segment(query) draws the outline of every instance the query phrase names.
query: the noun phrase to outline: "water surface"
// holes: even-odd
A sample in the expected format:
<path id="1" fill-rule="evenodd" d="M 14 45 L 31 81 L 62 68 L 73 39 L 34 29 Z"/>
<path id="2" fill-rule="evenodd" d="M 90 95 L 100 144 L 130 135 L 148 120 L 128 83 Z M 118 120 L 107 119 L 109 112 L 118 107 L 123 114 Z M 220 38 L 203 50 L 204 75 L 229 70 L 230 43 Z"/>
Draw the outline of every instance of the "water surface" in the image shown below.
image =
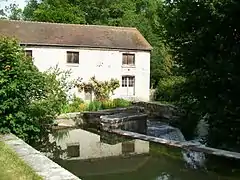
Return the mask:
<path id="1" fill-rule="evenodd" d="M 73 129 L 69 130 L 59 130 L 49 136 L 49 142 L 40 150 L 44 152 L 56 162 L 60 165 L 79 177 L 84 180 L 116 180 L 120 179 L 129 180 L 240 180 L 239 171 L 240 162 L 227 159 L 210 156 L 202 153 L 190 152 L 182 151 L 181 149 L 168 147 L 162 145 L 150 143 L 146 141 L 135 139 L 131 139 L 107 133 L 92 132 L 80 129 Z M 161 136 L 160 132 L 154 132 Z M 171 135 L 173 131 L 169 131 Z M 177 135 L 174 132 L 174 137 Z"/>

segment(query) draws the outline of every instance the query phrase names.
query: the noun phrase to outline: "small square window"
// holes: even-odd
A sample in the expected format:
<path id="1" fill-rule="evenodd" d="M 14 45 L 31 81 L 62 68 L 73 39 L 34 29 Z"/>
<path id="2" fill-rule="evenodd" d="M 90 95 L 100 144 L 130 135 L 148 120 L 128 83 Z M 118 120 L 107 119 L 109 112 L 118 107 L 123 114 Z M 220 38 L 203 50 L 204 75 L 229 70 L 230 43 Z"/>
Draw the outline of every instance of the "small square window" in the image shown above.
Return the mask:
<path id="1" fill-rule="evenodd" d="M 122 153 L 125 154 L 131 153 L 135 152 L 135 145 L 133 141 L 129 141 L 131 142 L 122 142 Z"/>
<path id="2" fill-rule="evenodd" d="M 80 155 L 80 145 L 78 144 L 71 144 L 67 145 L 67 156 L 70 157 L 79 157 Z"/>
<path id="3" fill-rule="evenodd" d="M 32 50 L 25 50 L 25 55 L 32 58 Z"/>
<path id="4" fill-rule="evenodd" d="M 72 64 L 79 64 L 79 52 L 72 52 L 68 51 L 67 54 L 67 63 Z"/>
<path id="5" fill-rule="evenodd" d="M 122 57 L 122 65 L 127 65 L 134 66 L 135 64 L 135 54 L 130 54 L 124 53 Z"/>

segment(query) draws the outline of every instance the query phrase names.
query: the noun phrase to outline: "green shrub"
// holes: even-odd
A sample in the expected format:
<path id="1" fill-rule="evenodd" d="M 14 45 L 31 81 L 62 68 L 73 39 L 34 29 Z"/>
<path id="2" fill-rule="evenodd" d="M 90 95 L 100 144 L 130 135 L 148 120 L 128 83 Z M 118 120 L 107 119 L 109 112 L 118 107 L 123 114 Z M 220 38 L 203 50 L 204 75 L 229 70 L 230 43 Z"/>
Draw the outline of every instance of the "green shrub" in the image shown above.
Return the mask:
<path id="1" fill-rule="evenodd" d="M 76 112 L 89 111 L 96 111 L 106 109 L 111 109 L 121 107 L 127 107 L 131 105 L 131 102 L 124 99 L 119 99 L 121 98 L 111 100 L 107 100 L 101 101 L 95 100 L 91 102 L 87 103 L 85 102 L 81 99 L 75 96 L 72 101 L 72 103 L 70 103 L 64 106 L 63 110 L 62 108 L 62 113 Z"/>
<path id="2" fill-rule="evenodd" d="M 87 109 L 85 110 L 90 111 L 97 111 L 102 109 L 102 103 L 99 101 L 93 101 L 89 103 Z"/>
<path id="3" fill-rule="evenodd" d="M 173 102 L 177 100 L 178 100 L 179 94 L 179 88 L 181 84 L 185 81 L 185 78 L 184 78 L 180 76 L 171 76 L 167 78 L 162 78 L 159 82 L 156 91 L 156 100 L 159 101 Z"/>
<path id="4" fill-rule="evenodd" d="M 102 101 L 102 109 L 111 109 L 116 107 L 114 102 L 111 100 L 105 100 L 107 101 Z"/>
<path id="5" fill-rule="evenodd" d="M 115 99 L 113 99 L 113 103 L 115 104 L 115 107 L 127 107 L 131 105 L 131 102 L 127 100 L 119 98 Z"/>
<path id="6" fill-rule="evenodd" d="M 56 70 L 42 73 L 33 65 L 32 59 L 26 56 L 24 51 L 17 41 L 9 38 L 0 37 L 0 88 L 0 133 L 7 133 L 11 132 L 15 134 L 19 137 L 29 142 L 37 142 L 41 136 L 49 132 L 55 116 L 60 113 L 67 101 L 66 89 L 68 89 L 68 83 L 63 82 L 66 78 L 68 74 L 65 74 L 59 78 L 57 78 L 62 72 Z"/>
<path id="7" fill-rule="evenodd" d="M 62 111 L 62 113 L 73 112 L 78 112 L 82 111 L 81 106 L 79 106 L 85 102 L 80 98 L 75 95 L 74 95 L 70 103 L 66 104 L 63 108 Z"/>

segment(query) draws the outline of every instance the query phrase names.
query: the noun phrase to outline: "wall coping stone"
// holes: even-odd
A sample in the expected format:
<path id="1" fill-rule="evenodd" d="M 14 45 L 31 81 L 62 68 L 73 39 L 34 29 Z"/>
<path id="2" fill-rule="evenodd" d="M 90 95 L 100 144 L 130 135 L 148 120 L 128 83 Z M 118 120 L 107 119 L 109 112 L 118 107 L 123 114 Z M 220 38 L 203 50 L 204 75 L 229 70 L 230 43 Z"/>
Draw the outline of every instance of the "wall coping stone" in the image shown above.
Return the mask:
<path id="1" fill-rule="evenodd" d="M 163 144 L 174 147 L 180 148 L 197 152 L 201 152 L 218 156 L 220 156 L 229 158 L 238 159 L 240 160 L 240 153 L 236 152 L 229 151 L 220 149 L 212 148 L 199 144 L 187 141 L 183 142 L 168 140 L 151 136 L 146 135 L 118 129 L 112 129 L 114 130 L 109 130 L 110 133 L 113 133 L 125 136 L 143 140 L 161 144 Z"/>
<path id="2" fill-rule="evenodd" d="M 118 113 L 116 114 L 110 115 L 106 115 L 100 116 L 100 122 L 113 123 L 113 124 L 116 123 L 123 122 L 132 121 L 133 118 L 135 121 L 138 120 L 138 119 L 135 118 L 141 118 L 143 117 L 147 118 L 147 114 L 141 113 Z M 139 121 L 140 120 L 142 119 L 139 119 Z"/>
<path id="3" fill-rule="evenodd" d="M 137 106 L 128 106 L 130 107 L 117 108 L 107 109 L 95 111 L 85 111 L 81 113 L 86 114 L 96 114 L 109 113 L 113 113 L 117 112 L 116 113 L 120 111 L 131 110 L 144 110 L 144 108 Z"/>
<path id="4" fill-rule="evenodd" d="M 95 111 L 88 111 L 78 112 L 64 113 L 59 115 L 56 119 L 73 119 L 80 116 L 84 114 L 95 114 L 110 113 L 114 113 L 119 111 L 132 110 L 144 110 L 144 108 L 143 107 L 135 106 L 131 106 L 127 107 L 117 108 L 107 109 Z"/>
<path id="5" fill-rule="evenodd" d="M 168 107 L 177 108 L 177 107 L 171 104 L 162 103 L 157 101 L 133 101 L 133 103 L 132 101 L 133 105 L 140 103 L 145 104 L 149 104 L 163 106 Z"/>
<path id="6" fill-rule="evenodd" d="M 44 179 L 47 180 L 80 180 L 79 178 L 68 171 L 42 154 L 42 153 L 38 151 L 13 134 L 7 134 L 0 138 L 1 142 L 2 141 L 9 146 L 12 150 L 16 152 L 18 156 L 22 159 L 40 176 Z"/>

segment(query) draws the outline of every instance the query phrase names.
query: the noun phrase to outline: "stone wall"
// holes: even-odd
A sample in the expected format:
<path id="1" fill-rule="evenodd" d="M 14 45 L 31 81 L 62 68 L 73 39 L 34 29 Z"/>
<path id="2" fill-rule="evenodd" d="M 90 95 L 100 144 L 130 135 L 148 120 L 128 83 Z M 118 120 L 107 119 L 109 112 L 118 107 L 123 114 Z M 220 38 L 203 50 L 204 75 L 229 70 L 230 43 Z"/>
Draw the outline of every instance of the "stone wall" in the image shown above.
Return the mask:
<path id="1" fill-rule="evenodd" d="M 142 113 L 135 113 L 137 112 L 131 113 L 127 113 L 123 112 L 125 113 L 117 113 L 117 114 L 101 116 L 100 119 L 100 128 L 104 130 L 109 131 L 113 129 L 119 129 L 136 132 L 145 134 L 147 130 L 147 115 Z"/>
<path id="2" fill-rule="evenodd" d="M 109 115 L 125 112 L 123 113 L 133 113 L 131 112 L 139 113 L 143 113 L 147 114 L 148 118 L 148 119 L 155 120 L 161 120 L 162 122 L 173 123 L 178 117 L 178 110 L 175 106 L 168 104 L 162 104 L 158 102 L 150 102 L 136 101 L 138 102 L 133 102 L 133 106 L 124 108 L 119 108 L 102 110 L 98 111 L 80 112 L 71 113 L 63 114 L 58 117 L 56 121 L 59 126 L 69 127 L 80 126 L 89 126 L 94 125 L 94 126 L 99 124 L 100 120 L 100 116 Z"/>
<path id="3" fill-rule="evenodd" d="M 25 142 L 14 135 L 12 134 L 8 134 L 10 135 L 4 135 L 4 136 L 0 138 L 0 140 L 7 144 L 13 151 L 17 153 L 19 157 L 25 161 L 37 174 L 47 180 L 80 180 L 80 179 L 71 173 L 54 162 L 32 147 L 25 143 Z"/>
<path id="4" fill-rule="evenodd" d="M 145 110 L 141 107 L 135 106 L 130 106 L 132 107 L 120 108 L 110 109 L 95 111 L 78 112 L 72 113 L 60 114 L 55 121 L 56 125 L 57 125 L 60 127 L 79 127 L 88 126 L 97 128 L 95 127 L 99 125 L 100 125 L 100 117 L 106 115 L 110 115 L 124 112 L 125 113 L 140 113 L 144 111 Z"/>
<path id="5" fill-rule="evenodd" d="M 85 112 L 81 113 L 84 115 L 82 116 L 85 123 L 86 121 L 89 124 L 98 124 L 100 121 L 100 117 L 105 115 L 109 115 L 121 113 L 140 113 L 144 111 L 144 109 L 140 107 L 134 106 L 130 106 L 132 107 L 121 108 L 109 109 L 97 111 Z"/>
<path id="6" fill-rule="evenodd" d="M 139 106 L 144 108 L 144 113 L 146 113 L 150 119 L 156 119 L 167 120 L 165 121 L 176 119 L 178 116 L 177 108 L 175 106 L 168 104 L 162 104 L 158 102 L 146 102 L 141 101 L 137 102 L 133 102 L 134 107 L 135 106 Z"/>

